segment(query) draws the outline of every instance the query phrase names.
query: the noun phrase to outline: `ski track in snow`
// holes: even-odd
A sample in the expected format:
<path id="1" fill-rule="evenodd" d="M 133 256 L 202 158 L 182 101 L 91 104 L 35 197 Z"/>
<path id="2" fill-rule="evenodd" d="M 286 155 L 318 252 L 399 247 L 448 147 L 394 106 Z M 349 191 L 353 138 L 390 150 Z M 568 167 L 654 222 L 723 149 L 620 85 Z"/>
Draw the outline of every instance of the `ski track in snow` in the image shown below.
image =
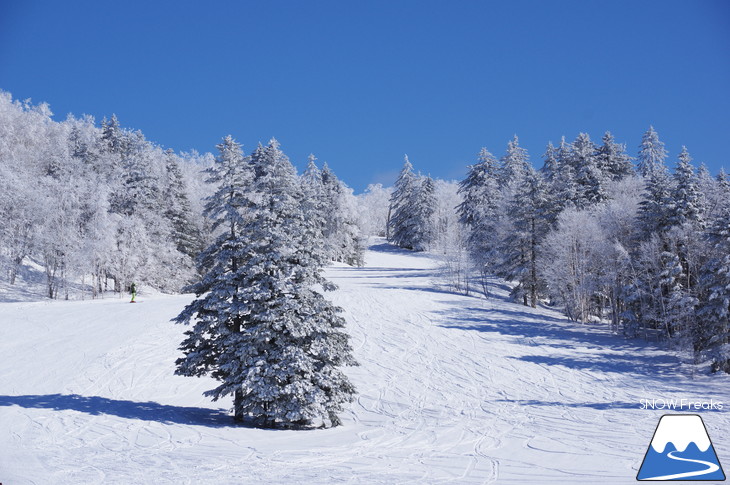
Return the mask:
<path id="1" fill-rule="evenodd" d="M 345 425 L 334 429 L 303 431 L 260 430 L 234 426 L 228 414 L 229 401 L 213 403 L 200 394 L 215 385 L 211 380 L 173 376 L 174 364 L 185 327 L 169 322 L 190 299 L 190 295 L 149 297 L 144 305 L 128 305 L 125 300 L 2 304 L 0 384 L 0 482 L 8 484 L 85 483 L 214 483 L 518 483 L 632 483 L 662 411 L 639 410 L 640 398 L 685 397 L 730 402 L 730 376 L 687 376 L 677 371 L 677 359 L 667 352 L 610 335 L 605 329 L 576 326 L 552 310 L 527 308 L 507 301 L 504 288 L 489 300 L 435 290 L 436 262 L 425 254 L 411 254 L 380 244 L 367 253 L 365 268 L 331 267 L 326 273 L 340 288 L 329 296 L 343 308 L 359 367 L 346 368 L 359 393 L 342 416 Z M 719 456 L 730 449 L 723 430 L 730 429 L 730 420 L 723 411 L 703 415 Z"/>

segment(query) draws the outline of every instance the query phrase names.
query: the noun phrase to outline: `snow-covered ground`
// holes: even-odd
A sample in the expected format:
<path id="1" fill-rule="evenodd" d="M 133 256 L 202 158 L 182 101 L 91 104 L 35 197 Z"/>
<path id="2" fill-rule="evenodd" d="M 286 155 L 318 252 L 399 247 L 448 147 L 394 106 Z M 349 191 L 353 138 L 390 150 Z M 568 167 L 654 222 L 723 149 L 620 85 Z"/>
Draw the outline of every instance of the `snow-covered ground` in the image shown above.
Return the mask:
<path id="1" fill-rule="evenodd" d="M 235 426 L 227 413 L 228 402 L 213 403 L 200 395 L 213 381 L 172 375 L 184 327 L 169 323 L 192 296 L 141 296 L 138 305 L 117 300 L 0 303 L 0 482 L 5 484 L 180 483 L 518 483 L 632 483 L 663 411 L 640 409 L 640 399 L 669 398 L 724 402 L 724 411 L 700 411 L 721 462 L 730 463 L 730 415 L 730 376 L 688 376 L 681 371 L 674 355 L 636 341 L 626 341 L 598 328 L 588 328 L 568 322 L 558 313 L 544 309 L 534 310 L 505 301 L 504 292 L 489 300 L 435 291 L 435 263 L 428 255 L 406 253 L 380 243 L 369 250 L 366 268 L 330 267 L 327 274 L 341 288 L 330 295 L 343 308 L 360 366 L 346 369 L 360 392 L 343 417 L 344 425 L 336 429 L 301 431 L 261 430 Z"/>

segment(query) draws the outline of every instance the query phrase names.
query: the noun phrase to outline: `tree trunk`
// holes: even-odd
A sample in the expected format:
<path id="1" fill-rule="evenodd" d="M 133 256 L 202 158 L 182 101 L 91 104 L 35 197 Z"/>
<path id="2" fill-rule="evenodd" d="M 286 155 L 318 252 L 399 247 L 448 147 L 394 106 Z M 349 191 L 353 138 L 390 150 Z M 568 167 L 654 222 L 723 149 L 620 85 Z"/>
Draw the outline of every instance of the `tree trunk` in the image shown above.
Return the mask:
<path id="1" fill-rule="evenodd" d="M 392 204 L 389 206 L 386 223 L 386 240 L 390 242 L 390 222 L 391 218 Z"/>
<path id="2" fill-rule="evenodd" d="M 237 422 L 243 422 L 244 418 L 243 407 L 243 393 L 242 389 L 237 389 L 234 394 L 234 420 Z"/>

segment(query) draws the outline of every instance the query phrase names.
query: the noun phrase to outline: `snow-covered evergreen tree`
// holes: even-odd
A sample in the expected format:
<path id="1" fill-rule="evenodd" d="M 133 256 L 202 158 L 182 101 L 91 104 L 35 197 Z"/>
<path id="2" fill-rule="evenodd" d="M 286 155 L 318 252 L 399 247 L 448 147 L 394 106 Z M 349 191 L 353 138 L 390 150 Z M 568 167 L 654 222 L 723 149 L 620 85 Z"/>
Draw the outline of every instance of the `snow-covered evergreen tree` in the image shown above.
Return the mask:
<path id="1" fill-rule="evenodd" d="M 566 142 L 565 137 L 561 137 L 561 141 L 555 152 L 557 168 L 557 173 L 553 175 L 549 183 L 550 192 L 553 197 L 554 206 L 551 211 L 553 214 L 557 214 L 567 206 L 576 207 L 580 204 L 581 195 L 576 178 L 576 172 L 573 166 L 573 149 L 572 145 Z"/>
<path id="2" fill-rule="evenodd" d="M 237 145 L 227 138 L 219 147 L 221 154 L 211 180 L 220 184 L 218 192 L 209 200 L 206 210 L 225 231 L 214 244 L 203 253 L 208 263 L 202 280 L 193 287 L 198 297 L 175 319 L 180 323 L 196 322 L 181 347 L 186 356 L 177 361 L 177 373 L 184 375 L 213 375 L 221 384 L 205 394 L 216 399 L 229 395 L 234 395 L 234 412 L 237 420 L 250 420 L 263 427 L 307 426 L 319 422 L 333 426 L 341 424 L 337 414 L 345 403 L 352 400 L 354 388 L 339 367 L 355 364 L 347 336 L 342 330 L 345 323 L 339 312 L 316 288 L 331 286 L 320 273 L 321 268 L 304 222 L 300 184 L 293 167 L 274 139 L 265 147 L 260 145 L 251 156 L 250 164 L 245 164 Z"/>
<path id="3" fill-rule="evenodd" d="M 120 126 L 118 119 L 114 113 L 108 121 L 105 117 L 101 123 L 101 139 L 103 144 L 104 150 L 114 154 L 124 154 L 128 149 L 128 139 L 124 131 Z"/>
<path id="4" fill-rule="evenodd" d="M 460 222 L 470 228 L 467 243 L 475 265 L 484 276 L 494 271 L 490 262 L 497 245 L 495 229 L 500 208 L 499 169 L 497 160 L 486 148 L 482 148 L 479 154 L 477 163 L 469 167 L 466 178 L 459 185 L 459 193 L 462 197 L 462 202 L 457 208 Z"/>
<path id="5" fill-rule="evenodd" d="M 637 169 L 639 174 L 646 177 L 656 168 L 660 168 L 664 166 L 667 157 L 667 153 L 664 147 L 664 143 L 660 141 L 658 134 L 651 125 L 647 132 L 643 135 L 637 162 Z"/>
<path id="6" fill-rule="evenodd" d="M 624 144 L 616 143 L 612 134 L 608 130 L 602 138 L 603 144 L 597 150 L 596 155 L 598 168 L 601 172 L 614 180 L 619 180 L 634 174 L 631 157 L 626 154 L 626 148 Z"/>
<path id="7" fill-rule="evenodd" d="M 413 209 L 412 204 L 418 185 L 418 177 L 414 174 L 412 165 L 406 154 L 403 167 L 394 185 L 394 189 L 391 195 L 388 222 L 388 240 L 400 247 L 409 249 L 413 249 L 412 241 L 418 229 L 413 218 Z"/>
<path id="8" fill-rule="evenodd" d="M 192 211 L 184 178 L 180 168 L 178 159 L 172 150 L 168 149 L 165 153 L 165 166 L 166 178 L 161 200 L 165 205 L 164 215 L 172 226 L 172 237 L 176 247 L 179 252 L 192 258 L 196 257 L 201 250 L 201 234 L 192 217 Z"/>
<path id="9" fill-rule="evenodd" d="M 322 177 L 322 171 L 316 166 L 316 157 L 311 153 L 308 158 L 308 165 L 301 177 L 302 197 L 302 208 L 306 224 L 309 232 L 309 236 L 313 244 L 318 251 L 317 257 L 321 264 L 326 264 L 331 260 L 331 256 L 325 246 L 325 240 L 326 214 L 328 209 L 324 191 L 324 187 Z"/>
<path id="10" fill-rule="evenodd" d="M 414 232 L 413 237 L 411 241 L 412 249 L 418 251 L 423 251 L 429 249 L 436 237 L 437 230 L 435 216 L 437 205 L 434 182 L 430 175 L 422 178 L 415 192 L 413 201 L 411 205 L 413 212 L 414 223 L 418 230 Z"/>
<path id="11" fill-rule="evenodd" d="M 320 173 L 323 202 L 323 210 L 324 226 L 323 230 L 324 242 L 324 249 L 330 260 L 336 261 L 358 266 L 363 264 L 363 243 L 357 223 L 357 218 L 355 206 L 355 200 L 351 189 L 343 184 L 325 162 Z"/>
<path id="12" fill-rule="evenodd" d="M 683 145 L 674 173 L 674 184 L 671 196 L 672 202 L 669 215 L 669 223 L 676 226 L 680 226 L 689 223 L 701 227 L 703 223 L 702 218 L 702 196 L 700 192 L 691 162 L 692 160 L 686 148 Z"/>
<path id="13" fill-rule="evenodd" d="M 558 175 L 559 171 L 559 166 L 557 148 L 549 141 L 542 159 L 544 160 L 543 166 L 539 171 L 548 184 L 552 184 Z"/>
<path id="14" fill-rule="evenodd" d="M 513 139 L 508 142 L 507 150 L 505 154 L 501 159 L 500 176 L 500 185 L 507 185 L 516 180 L 521 180 L 526 174 L 530 166 L 529 161 L 529 156 L 527 150 L 519 146 L 519 140 L 517 135 L 514 135 Z"/>
<path id="15" fill-rule="evenodd" d="M 701 304 L 697 311 L 698 321 L 694 345 L 697 352 L 702 356 L 706 356 L 712 360 L 712 370 L 730 373 L 730 210 L 725 209 L 721 217 L 718 217 L 710 228 L 708 236 L 712 252 L 702 269 L 699 281 L 701 300 Z"/>
<path id="16" fill-rule="evenodd" d="M 570 163 L 575 175 L 575 179 L 578 191 L 577 198 L 577 204 L 578 208 L 583 208 L 601 202 L 608 197 L 605 191 L 605 177 L 599 165 L 599 160 L 597 156 L 597 148 L 587 133 L 580 133 L 572 145 Z"/>
<path id="17" fill-rule="evenodd" d="M 512 291 L 512 296 L 516 298 L 522 298 L 524 306 L 529 304 L 534 308 L 537 304 L 538 299 L 544 292 L 545 286 L 538 269 L 539 245 L 548 228 L 545 212 L 548 203 L 544 183 L 541 177 L 532 167 L 528 165 L 526 171 L 515 188 L 514 196 L 510 201 L 507 215 L 511 225 L 502 242 L 498 274 L 509 281 L 514 281 L 518 284 Z"/>
<path id="18" fill-rule="evenodd" d="M 673 202 L 671 197 L 672 187 L 671 181 L 666 167 L 662 161 L 650 166 L 651 168 L 645 177 L 645 187 L 643 199 L 640 204 L 639 216 L 642 232 L 645 237 L 649 237 L 653 234 L 665 233 L 671 226 L 670 218 Z"/>

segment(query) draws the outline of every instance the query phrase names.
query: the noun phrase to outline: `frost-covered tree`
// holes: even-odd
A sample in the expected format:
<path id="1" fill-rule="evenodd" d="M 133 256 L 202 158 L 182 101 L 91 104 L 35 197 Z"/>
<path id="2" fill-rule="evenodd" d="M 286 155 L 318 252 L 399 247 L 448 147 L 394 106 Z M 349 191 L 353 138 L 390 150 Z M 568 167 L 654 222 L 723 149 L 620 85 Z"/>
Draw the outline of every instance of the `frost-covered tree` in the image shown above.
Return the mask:
<path id="1" fill-rule="evenodd" d="M 431 245 L 435 240 L 437 235 L 437 230 L 435 216 L 437 204 L 434 181 L 430 176 L 422 177 L 422 178 L 416 189 L 411 206 L 413 211 L 413 218 L 415 225 L 418 230 L 414 232 L 413 237 L 411 241 L 412 249 L 418 251 L 423 251 L 429 249 Z"/>
<path id="2" fill-rule="evenodd" d="M 120 125 L 117 117 L 114 113 L 108 121 L 105 117 L 101 123 L 101 138 L 105 151 L 120 155 L 124 153 L 128 150 L 128 137 Z"/>
<path id="3" fill-rule="evenodd" d="M 566 142 L 565 137 L 561 137 L 561 141 L 554 154 L 557 171 L 547 180 L 552 202 L 552 206 L 549 212 L 552 214 L 551 219 L 554 223 L 556 217 L 559 212 L 567 207 L 578 207 L 581 197 L 576 178 L 576 172 L 573 166 L 573 149 L 572 145 Z"/>
<path id="4" fill-rule="evenodd" d="M 601 202 L 607 198 L 605 187 L 606 177 L 601 170 L 597 153 L 597 148 L 587 133 L 580 133 L 572 145 L 570 162 L 575 175 L 575 180 L 578 192 L 577 197 L 577 204 L 578 208 L 583 208 Z"/>
<path id="5" fill-rule="evenodd" d="M 512 292 L 512 296 L 516 298 L 522 298 L 524 306 L 530 304 L 533 308 L 537 306 L 538 299 L 544 292 L 544 283 L 538 270 L 539 245 L 548 228 L 545 212 L 548 203 L 544 185 L 541 177 L 532 167 L 528 165 L 524 176 L 520 179 L 515 189 L 513 198 L 509 201 L 507 216 L 510 222 L 510 230 L 506 232 L 501 244 L 501 252 L 498 265 L 499 270 L 497 274 L 506 279 L 517 283 Z"/>
<path id="6" fill-rule="evenodd" d="M 413 202 L 418 186 L 418 177 L 413 171 L 413 167 L 406 154 L 403 167 L 394 185 L 394 189 L 391 195 L 388 222 L 388 240 L 400 247 L 409 249 L 413 249 L 412 241 L 418 230 L 413 214 Z"/>
<path id="7" fill-rule="evenodd" d="M 569 208 L 560 214 L 555 229 L 549 232 L 541 243 L 539 263 L 541 277 L 545 280 L 551 299 L 561 305 L 570 319 L 582 322 L 587 322 L 592 314 L 593 299 L 600 287 L 599 280 L 600 273 L 598 251 L 605 250 L 603 233 L 595 217 L 588 211 Z"/>
<path id="8" fill-rule="evenodd" d="M 47 275 L 46 295 L 67 296 L 70 288 L 81 288 L 96 298 L 108 289 L 107 280 L 114 280 L 116 291 L 123 291 L 133 277 L 138 284 L 150 285 L 165 291 L 177 291 L 190 278 L 191 251 L 183 250 L 175 234 L 184 224 L 173 222 L 167 210 L 170 204 L 185 196 L 192 205 L 187 213 L 188 229 L 202 226 L 197 195 L 186 186 L 197 178 L 197 168 L 186 160 L 179 177 L 166 170 L 166 156 L 160 148 L 145 140 L 143 134 L 123 129 L 115 115 L 97 127 L 91 117 L 75 118 L 69 115 L 63 122 L 52 121 L 49 106 L 15 102 L 7 93 L 0 93 L 0 208 L 4 214 L 0 226 L 0 264 L 14 283 L 24 266 L 31 261 L 40 265 Z M 180 197 L 169 197 L 174 192 Z"/>
<path id="9" fill-rule="evenodd" d="M 467 244 L 468 230 L 467 226 L 460 222 L 459 213 L 453 209 L 460 207 L 463 200 L 459 192 L 460 184 L 453 181 L 434 180 L 436 207 L 434 215 L 436 234 L 430 250 L 440 257 L 442 276 L 450 290 L 469 295 L 471 290 L 470 277 L 473 267 Z"/>
<path id="10" fill-rule="evenodd" d="M 354 388 L 339 367 L 355 364 L 347 336 L 342 330 L 345 323 L 339 312 L 316 288 L 332 286 L 320 274 L 321 268 L 304 222 L 301 186 L 294 169 L 273 139 L 266 147 L 260 145 L 251 156 L 250 164 L 244 163 L 237 145 L 226 141 L 219 147 L 221 154 L 211 180 L 220 183 L 218 192 L 209 200 L 206 210 L 225 231 L 216 243 L 203 253 L 207 262 L 202 280 L 194 286 L 197 297 L 175 320 L 180 323 L 196 322 L 181 347 L 186 356 L 177 361 L 177 374 L 197 376 L 210 373 L 221 385 L 205 393 L 214 399 L 234 395 L 234 412 L 237 420 L 250 420 L 263 427 L 307 426 L 319 422 L 333 426 L 341 424 L 337 414 L 345 403 L 352 400 Z"/>
<path id="11" fill-rule="evenodd" d="M 721 216 L 717 218 L 709 229 L 708 237 L 712 253 L 702 268 L 699 280 L 701 304 L 697 311 L 698 321 L 694 344 L 694 349 L 701 357 L 705 356 L 712 361 L 712 370 L 730 373 L 730 210 L 725 210 Z"/>
<path id="12" fill-rule="evenodd" d="M 325 162 L 321 172 L 321 183 L 323 202 L 322 206 L 324 222 L 323 234 L 324 238 L 324 250 L 330 260 L 336 261 L 358 266 L 363 264 L 363 255 L 364 245 L 357 222 L 357 212 L 355 206 L 355 200 L 351 189 L 343 184 Z"/>
<path id="13" fill-rule="evenodd" d="M 522 179 L 527 173 L 530 166 L 529 157 L 527 150 L 519 146 L 519 140 L 516 134 L 508 143 L 506 154 L 501 158 L 500 177 L 500 186 L 508 185 L 513 181 Z"/>
<path id="14" fill-rule="evenodd" d="M 687 223 L 696 225 L 699 227 L 703 224 L 702 217 L 702 195 L 701 195 L 691 162 L 692 160 L 685 146 L 683 146 L 678 158 L 678 161 L 674 173 L 674 182 L 671 197 L 672 201 L 669 214 L 669 223 L 676 226 L 680 226 Z"/>
<path id="15" fill-rule="evenodd" d="M 316 165 L 314 155 L 310 155 L 308 166 L 302 177 L 302 188 L 304 192 L 304 210 L 308 223 L 313 229 L 312 237 L 318 240 L 324 260 L 342 262 L 352 265 L 361 265 L 363 256 L 363 242 L 361 237 L 354 197 L 350 188 L 340 181 L 326 163 L 321 170 Z"/>
<path id="16" fill-rule="evenodd" d="M 388 216 L 392 191 L 390 187 L 386 188 L 381 184 L 369 184 L 364 193 L 357 196 L 357 203 L 360 208 L 358 221 L 363 235 L 368 235 L 385 237 L 387 232 Z"/>
<path id="17" fill-rule="evenodd" d="M 389 241 L 403 248 L 418 251 L 425 251 L 433 241 L 435 236 L 435 228 L 433 218 L 436 205 L 433 181 L 413 173 L 413 168 L 406 155 L 403 167 L 396 182 L 391 196 L 388 223 L 389 235 Z"/>
<path id="18" fill-rule="evenodd" d="M 326 214 L 328 209 L 325 194 L 325 190 L 322 178 L 322 172 L 316 165 L 316 157 L 311 153 L 308 158 L 308 165 L 301 177 L 302 199 L 302 209 L 305 220 L 309 228 L 310 236 L 315 246 L 319 248 L 319 257 L 321 264 L 325 264 L 330 259 L 330 255 L 325 247 L 325 228 L 327 223 Z"/>
<path id="19" fill-rule="evenodd" d="M 501 193 L 499 185 L 499 169 L 497 160 L 486 148 L 482 148 L 479 154 L 477 163 L 469 167 L 466 178 L 459 185 L 459 193 L 463 199 L 457 208 L 460 222 L 468 227 L 469 231 L 467 244 L 473 260 L 483 279 L 494 270 L 490 262 L 494 255 L 497 243 L 495 229 L 499 215 Z"/>
<path id="20" fill-rule="evenodd" d="M 639 174 L 646 177 L 657 168 L 665 167 L 665 161 L 667 157 L 667 153 L 664 147 L 664 143 L 660 141 L 658 134 L 651 125 L 647 132 L 643 135 L 638 155 L 637 168 Z"/>
<path id="21" fill-rule="evenodd" d="M 602 139 L 603 143 L 596 151 L 597 164 L 601 172 L 614 180 L 619 180 L 634 174 L 631 157 L 626 154 L 626 148 L 624 144 L 616 143 L 612 134 L 607 130 Z"/>
<path id="22" fill-rule="evenodd" d="M 645 178 L 645 187 L 643 199 L 640 204 L 639 217 L 643 234 L 648 237 L 654 234 L 664 233 L 671 227 L 671 223 L 670 219 L 673 202 L 671 197 L 672 187 L 671 181 L 666 167 L 663 162 L 652 165 Z"/>
<path id="23" fill-rule="evenodd" d="M 162 194 L 162 201 L 165 205 L 164 215 L 171 225 L 171 235 L 176 247 L 179 252 L 192 258 L 196 257 L 201 249 L 202 237 L 193 217 L 191 204 L 188 195 L 189 191 L 186 186 L 186 182 L 181 171 L 178 158 L 170 148 L 165 153 L 165 171 L 166 179 Z"/>

